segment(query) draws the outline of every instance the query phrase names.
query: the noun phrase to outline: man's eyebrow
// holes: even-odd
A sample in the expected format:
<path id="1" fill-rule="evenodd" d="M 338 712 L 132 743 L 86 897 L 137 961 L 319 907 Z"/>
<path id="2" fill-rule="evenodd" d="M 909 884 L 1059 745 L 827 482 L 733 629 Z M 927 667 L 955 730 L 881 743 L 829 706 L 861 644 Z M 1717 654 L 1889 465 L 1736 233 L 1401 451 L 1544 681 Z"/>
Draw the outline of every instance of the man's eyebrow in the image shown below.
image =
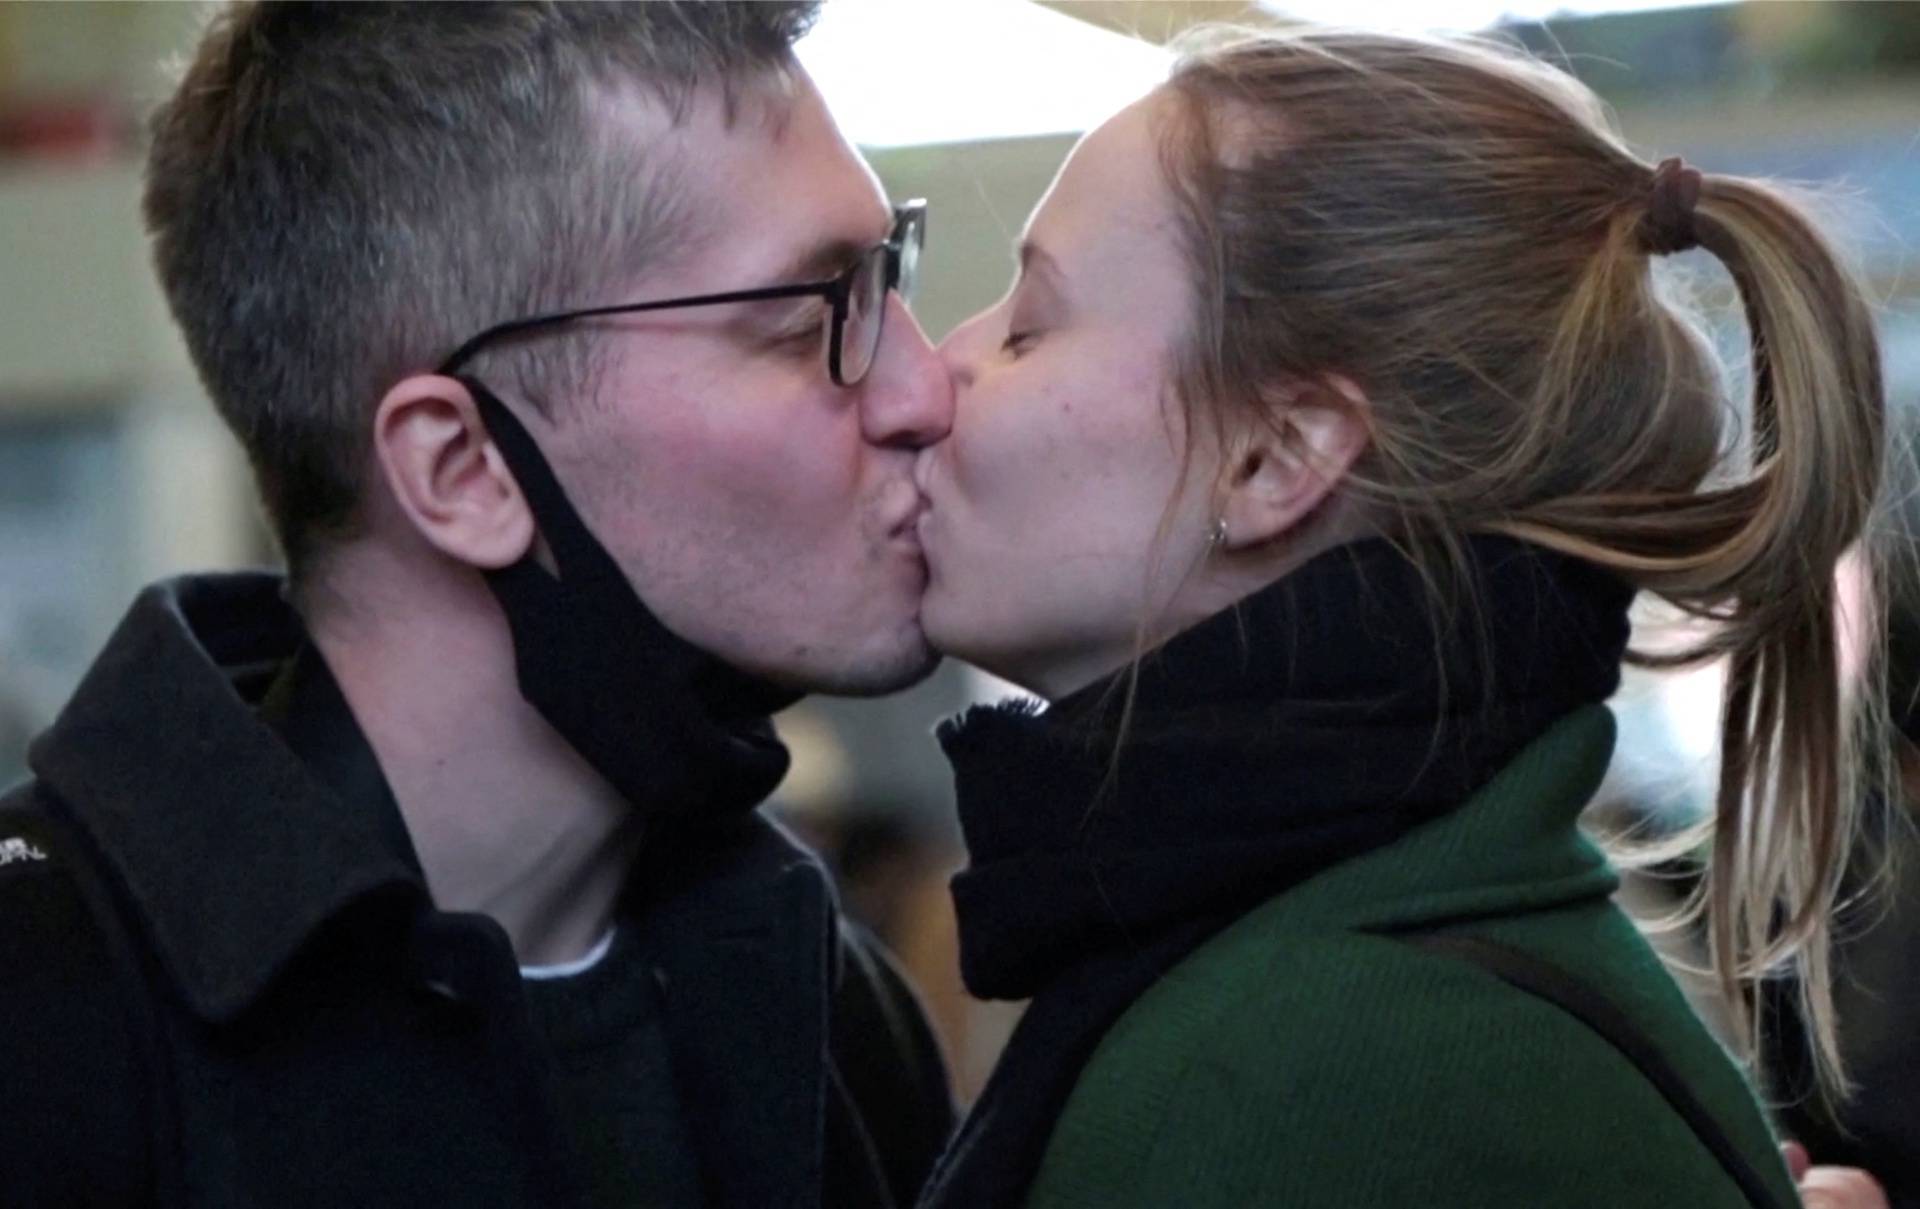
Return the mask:
<path id="1" fill-rule="evenodd" d="M 873 246 L 873 242 L 863 243 L 843 238 L 835 238 L 818 243 L 792 259 L 772 281 L 778 284 L 807 282 L 831 277 L 846 268 Z"/>
<path id="2" fill-rule="evenodd" d="M 844 270 L 873 247 L 887 238 L 891 219 L 891 212 L 880 214 L 871 237 L 863 240 L 842 235 L 823 239 L 794 257 L 773 280 L 780 283 L 797 283 L 829 278 Z"/>

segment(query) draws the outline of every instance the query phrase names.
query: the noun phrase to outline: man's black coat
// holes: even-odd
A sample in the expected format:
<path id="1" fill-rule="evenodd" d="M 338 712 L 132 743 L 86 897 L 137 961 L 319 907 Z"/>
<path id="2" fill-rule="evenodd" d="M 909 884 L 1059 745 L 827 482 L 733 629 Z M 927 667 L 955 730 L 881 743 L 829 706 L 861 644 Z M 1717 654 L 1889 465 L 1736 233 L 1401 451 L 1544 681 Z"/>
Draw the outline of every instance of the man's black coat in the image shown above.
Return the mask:
<path id="1" fill-rule="evenodd" d="M 256 695 L 302 640 L 272 576 L 216 576 L 174 581 L 143 593 L 54 727 L 33 746 L 34 780 L 0 799 L 0 1150 L 0 1201 L 11 1209 L 153 1206 L 375 1209 L 380 1206 L 567 1207 L 581 1203 L 571 1159 L 555 1120 L 553 1077 L 532 1033 L 508 937 L 490 918 L 437 911 L 410 856 L 396 849 L 391 801 L 322 784 L 258 713 Z M 877 948 L 840 919 L 822 867 L 771 823 L 753 812 L 647 861 L 619 921 L 640 936 L 664 1007 L 674 1087 L 709 1206 L 844 1209 L 909 1204 L 953 1122 L 949 1090 L 925 1017 Z"/>

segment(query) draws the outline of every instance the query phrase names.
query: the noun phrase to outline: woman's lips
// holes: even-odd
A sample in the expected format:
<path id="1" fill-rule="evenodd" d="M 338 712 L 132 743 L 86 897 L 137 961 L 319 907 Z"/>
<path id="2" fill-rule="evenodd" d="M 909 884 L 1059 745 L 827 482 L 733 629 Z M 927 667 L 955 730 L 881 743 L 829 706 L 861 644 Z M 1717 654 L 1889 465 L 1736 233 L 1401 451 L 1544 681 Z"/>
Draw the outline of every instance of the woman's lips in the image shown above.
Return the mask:
<path id="1" fill-rule="evenodd" d="M 881 531 L 890 539 L 916 541 L 917 522 L 928 506 L 928 500 L 910 478 L 897 481 L 888 486 L 883 501 Z"/>

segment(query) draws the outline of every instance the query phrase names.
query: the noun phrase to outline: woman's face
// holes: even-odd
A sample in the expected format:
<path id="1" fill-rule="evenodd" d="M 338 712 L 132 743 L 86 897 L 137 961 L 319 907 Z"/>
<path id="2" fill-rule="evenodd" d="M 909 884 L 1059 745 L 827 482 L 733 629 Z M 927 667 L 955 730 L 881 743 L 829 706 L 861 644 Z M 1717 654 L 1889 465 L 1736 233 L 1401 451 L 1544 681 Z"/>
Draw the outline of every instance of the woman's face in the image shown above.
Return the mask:
<path id="1" fill-rule="evenodd" d="M 933 645 L 1044 695 L 1057 696 L 1124 665 L 1133 654 L 1144 612 L 1175 627 L 1188 620 L 1186 582 L 1207 551 L 1211 466 L 1198 455 L 1181 489 L 1187 434 L 1169 371 L 1188 318 L 1192 277 L 1181 247 L 1174 200 L 1162 176 L 1156 139 L 1166 99 L 1157 93 L 1118 114 L 1079 143 L 1033 216 L 1020 247 L 1018 279 L 1002 301 L 958 328 L 941 348 L 956 389 L 956 412 L 950 438 L 922 453 L 917 477 L 931 505 L 919 525 L 930 574 L 921 621 Z"/>

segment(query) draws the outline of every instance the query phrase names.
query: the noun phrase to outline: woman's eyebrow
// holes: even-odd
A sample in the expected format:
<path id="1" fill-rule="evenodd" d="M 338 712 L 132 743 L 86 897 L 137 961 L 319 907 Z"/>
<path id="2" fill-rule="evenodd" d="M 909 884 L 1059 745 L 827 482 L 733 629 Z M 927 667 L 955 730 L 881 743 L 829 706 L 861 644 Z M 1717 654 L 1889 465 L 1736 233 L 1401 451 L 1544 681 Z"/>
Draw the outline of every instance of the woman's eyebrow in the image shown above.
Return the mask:
<path id="1" fill-rule="evenodd" d="M 1067 306 L 1072 295 L 1067 286 L 1067 277 L 1058 260 L 1042 246 L 1031 238 L 1026 238 L 1018 245 L 1018 271 L 1015 288 L 1031 281 L 1030 289 L 1038 290 L 1042 298 L 1051 299 L 1056 306 Z"/>
<path id="2" fill-rule="evenodd" d="M 1023 276 L 1032 271 L 1050 277 L 1056 286 L 1062 282 L 1064 276 L 1058 262 L 1048 251 L 1032 238 L 1026 238 L 1021 241 L 1017 249 L 1018 268 Z"/>

